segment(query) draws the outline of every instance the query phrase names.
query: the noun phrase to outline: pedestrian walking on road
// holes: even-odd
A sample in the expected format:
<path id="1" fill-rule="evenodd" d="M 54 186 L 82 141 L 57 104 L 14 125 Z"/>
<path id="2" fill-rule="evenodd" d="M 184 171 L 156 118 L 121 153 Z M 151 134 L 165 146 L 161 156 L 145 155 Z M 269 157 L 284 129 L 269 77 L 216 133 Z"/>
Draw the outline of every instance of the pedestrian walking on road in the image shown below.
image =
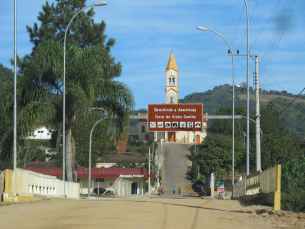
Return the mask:
<path id="1" fill-rule="evenodd" d="M 180 196 L 181 190 L 181 189 L 182 188 L 178 187 L 178 192 Z"/>
<path id="2" fill-rule="evenodd" d="M 173 190 L 173 194 L 175 194 L 176 189 L 174 185 Z"/>

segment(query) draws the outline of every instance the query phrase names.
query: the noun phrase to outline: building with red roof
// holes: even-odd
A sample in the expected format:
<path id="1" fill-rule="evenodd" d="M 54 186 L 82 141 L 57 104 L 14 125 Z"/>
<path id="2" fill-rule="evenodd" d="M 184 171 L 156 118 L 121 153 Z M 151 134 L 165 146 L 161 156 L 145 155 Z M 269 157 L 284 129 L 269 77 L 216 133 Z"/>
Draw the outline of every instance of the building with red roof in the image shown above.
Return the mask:
<path id="1" fill-rule="evenodd" d="M 152 174 L 148 175 L 146 168 L 91 168 L 91 193 L 93 193 L 94 189 L 99 188 L 104 188 L 108 190 L 113 190 L 114 181 L 118 178 L 123 178 L 133 182 L 132 185 L 132 194 L 139 194 L 144 195 L 147 189 L 146 186 L 146 182 L 148 178 L 157 178 L 157 175 Z M 55 176 L 60 179 L 62 179 L 62 168 L 58 167 L 26 167 L 23 169 L 39 173 L 46 175 Z M 88 194 L 88 178 L 89 168 L 77 168 L 77 180 L 80 185 L 80 194 Z"/>

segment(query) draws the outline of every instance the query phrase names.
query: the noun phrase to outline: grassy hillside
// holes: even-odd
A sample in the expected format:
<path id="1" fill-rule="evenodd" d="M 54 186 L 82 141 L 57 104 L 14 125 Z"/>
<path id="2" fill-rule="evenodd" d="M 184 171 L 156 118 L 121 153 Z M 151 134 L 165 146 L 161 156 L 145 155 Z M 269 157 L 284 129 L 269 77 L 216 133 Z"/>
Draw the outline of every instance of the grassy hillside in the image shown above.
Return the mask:
<path id="1" fill-rule="evenodd" d="M 179 99 L 179 103 L 203 103 L 204 111 L 210 114 L 214 114 L 220 107 L 227 106 L 232 106 L 232 86 L 227 84 L 214 87 L 214 89 L 203 92 L 198 93 L 196 92 L 186 96 L 184 99 Z M 294 101 L 282 114 L 285 118 L 287 127 L 289 130 L 289 136 L 293 138 L 301 139 L 305 139 L 305 96 L 302 95 Z M 279 92 L 277 91 L 264 91 L 260 91 L 260 107 L 264 107 L 271 101 L 275 104 L 276 108 L 280 111 L 284 109 L 296 96 L 286 91 Z M 235 89 L 235 105 L 243 105 L 246 109 L 246 88 L 241 87 Z M 255 114 L 255 90 L 252 88 L 250 88 L 250 114 Z"/>

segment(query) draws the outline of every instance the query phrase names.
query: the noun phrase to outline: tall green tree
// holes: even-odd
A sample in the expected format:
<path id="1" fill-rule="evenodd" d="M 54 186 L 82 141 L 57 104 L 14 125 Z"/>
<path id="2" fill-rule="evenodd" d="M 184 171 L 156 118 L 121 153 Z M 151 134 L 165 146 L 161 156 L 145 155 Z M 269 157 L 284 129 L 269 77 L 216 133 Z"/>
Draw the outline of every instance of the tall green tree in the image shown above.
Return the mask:
<path id="1" fill-rule="evenodd" d="M 46 4 L 42 6 L 42 10 L 39 14 L 37 18 L 40 23 L 40 27 L 36 22 L 33 27 L 26 26 L 27 30 L 29 33 L 31 42 L 33 42 L 35 48 L 44 41 L 50 39 L 55 40 L 64 45 L 64 34 L 69 22 L 75 14 L 77 12 L 86 6 L 86 0 L 56 0 L 56 4 L 52 3 L 51 6 L 46 0 Z M 93 17 L 95 13 L 93 7 L 86 12 L 80 12 L 74 19 L 69 28 L 66 43 L 68 47 L 73 46 L 77 46 L 84 48 L 93 45 L 103 46 L 109 50 L 115 43 L 115 39 L 110 38 L 105 45 L 107 36 L 104 34 L 106 26 L 106 22 L 96 23 L 94 22 Z"/>
<path id="2" fill-rule="evenodd" d="M 279 139 L 282 137 L 287 136 L 288 132 L 288 128 L 287 130 L 286 125 L 285 119 L 275 107 L 274 103 L 270 102 L 266 107 L 260 109 L 261 116 L 260 123 L 263 134 L 268 135 L 272 133 L 275 139 Z"/>
<path id="3" fill-rule="evenodd" d="M 8 68 L 4 67 L 0 62 L 0 92 L 6 87 L 11 84 L 13 83 L 13 81 L 14 75 L 12 70 Z M 4 133 L 9 130 L 9 129 L 12 125 L 12 121 L 9 119 L 5 120 L 5 117 L 1 116 L 1 112 L 0 114 L 0 143 Z"/>
<path id="4" fill-rule="evenodd" d="M 232 137 L 225 135 L 216 134 L 212 135 L 208 135 L 202 143 L 198 145 L 199 149 L 197 153 L 194 156 L 194 162 L 200 165 L 200 173 L 204 175 L 210 174 L 210 173 L 214 172 L 217 179 L 228 176 L 232 171 Z M 244 171 L 244 167 L 241 163 L 242 158 L 245 154 L 245 146 L 241 142 L 236 140 L 234 144 L 235 144 L 235 167 L 236 171 Z"/>
<path id="5" fill-rule="evenodd" d="M 77 167 L 88 167 L 88 157 L 90 137 L 90 132 L 94 124 L 101 118 L 100 114 L 95 112 L 91 112 L 88 118 L 78 120 L 73 127 L 74 138 L 76 145 L 76 161 Z M 96 162 L 98 158 L 106 158 L 111 155 L 117 148 L 116 141 L 115 143 L 116 136 L 113 131 L 108 132 L 111 122 L 110 118 L 106 118 L 100 122 L 96 125 L 92 134 L 92 145 L 91 143 L 92 151 L 92 166 Z"/>
<path id="6" fill-rule="evenodd" d="M 72 155 L 73 139 L 72 130 L 74 125 L 80 117 L 86 115 L 89 108 L 96 107 L 103 108 L 107 114 L 112 115 L 117 117 L 116 122 L 120 133 L 124 133 L 124 127 L 128 126 L 129 117 L 128 116 L 130 111 L 133 106 L 133 97 L 131 92 L 127 86 L 121 83 L 108 78 L 107 74 L 112 68 L 116 68 L 116 64 L 108 51 L 100 46 L 92 46 L 85 48 L 80 48 L 73 46 L 67 50 L 66 74 L 67 81 L 66 86 L 66 169 L 67 177 L 68 181 L 72 181 L 72 166 L 74 161 Z M 47 40 L 39 45 L 35 50 L 31 58 L 25 58 L 19 64 L 20 68 L 18 82 L 18 104 L 20 104 L 21 109 L 18 115 L 18 121 L 19 139 L 26 137 L 33 124 L 43 116 L 55 119 L 59 124 L 62 120 L 62 96 L 62 92 L 63 48 L 61 44 L 51 40 Z M 6 102 L 1 103 L 3 113 L 11 114 L 13 103 L 13 89 L 8 87 L 1 94 L 1 100 Z M 2 158 L 7 158 L 11 155 L 10 151 L 12 135 L 10 133 L 3 142 Z"/>
<path id="7" fill-rule="evenodd" d="M 116 122 L 119 128 L 119 133 L 124 132 L 124 126 L 128 125 L 128 113 L 133 104 L 133 97 L 129 89 L 123 84 L 112 79 L 121 75 L 122 67 L 121 62 L 116 62 L 110 53 L 110 48 L 115 44 L 115 40 L 111 38 L 106 40 L 107 36 L 104 34 L 106 26 L 105 22 L 95 23 L 93 19 L 94 14 L 93 7 L 86 12 L 80 12 L 70 25 L 67 36 L 66 69 L 66 165 L 67 180 L 72 181 L 72 165 L 74 161 L 72 153 L 74 139 L 72 133 L 74 123 L 91 107 L 103 107 L 106 113 L 111 114 L 117 117 Z M 56 4 L 46 2 L 38 16 L 40 28 L 36 22 L 33 27 L 27 26 L 31 41 L 34 45 L 32 53 L 17 61 L 20 68 L 18 80 L 18 135 L 20 142 L 26 136 L 32 125 L 44 116 L 54 124 L 60 133 L 62 129 L 62 105 L 63 53 L 64 34 L 69 22 L 76 13 L 85 6 L 86 0 L 56 0 Z M 8 87 L 1 94 L 2 101 L 1 106 L 1 112 L 12 117 L 12 88 Z M 11 156 L 12 131 L 3 139 L 1 158 L 7 159 Z M 57 147 L 60 141 L 60 134 L 58 134 Z"/>
<path id="8" fill-rule="evenodd" d="M 209 120 L 208 130 L 207 130 L 209 134 L 217 134 L 232 135 L 232 119 L 217 119 L 213 120 Z M 246 121 L 247 120 L 244 119 L 240 120 L 235 120 L 235 137 L 239 136 L 241 131 L 242 132 L 245 130 L 246 126 Z M 215 115 L 232 115 L 232 106 L 226 106 L 224 107 L 220 107 L 215 113 Z M 243 106 L 237 105 L 235 107 L 235 115 L 239 115 L 246 116 L 246 111 Z"/>

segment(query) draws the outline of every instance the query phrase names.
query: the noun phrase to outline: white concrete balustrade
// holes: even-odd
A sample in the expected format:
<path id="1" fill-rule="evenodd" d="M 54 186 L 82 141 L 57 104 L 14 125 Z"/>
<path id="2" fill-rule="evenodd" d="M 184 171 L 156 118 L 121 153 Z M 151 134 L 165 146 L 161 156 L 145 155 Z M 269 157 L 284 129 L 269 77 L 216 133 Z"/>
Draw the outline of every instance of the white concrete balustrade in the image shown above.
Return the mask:
<path id="1" fill-rule="evenodd" d="M 258 171 L 251 174 L 233 185 L 233 199 L 243 198 L 248 196 L 252 196 L 256 194 L 261 193 L 266 194 L 266 201 L 274 204 L 274 210 L 280 210 L 281 186 L 281 164 L 276 166 L 268 169 L 264 171 Z"/>
<path id="2" fill-rule="evenodd" d="M 58 179 L 54 176 L 45 175 L 38 173 L 26 170 L 20 169 L 16 169 L 16 171 L 13 171 L 12 178 L 12 189 L 14 195 L 25 196 L 36 196 L 57 197 L 64 197 L 64 182 Z M 65 196 L 68 198 L 79 198 L 79 183 L 67 182 L 66 180 L 65 185 Z"/>

